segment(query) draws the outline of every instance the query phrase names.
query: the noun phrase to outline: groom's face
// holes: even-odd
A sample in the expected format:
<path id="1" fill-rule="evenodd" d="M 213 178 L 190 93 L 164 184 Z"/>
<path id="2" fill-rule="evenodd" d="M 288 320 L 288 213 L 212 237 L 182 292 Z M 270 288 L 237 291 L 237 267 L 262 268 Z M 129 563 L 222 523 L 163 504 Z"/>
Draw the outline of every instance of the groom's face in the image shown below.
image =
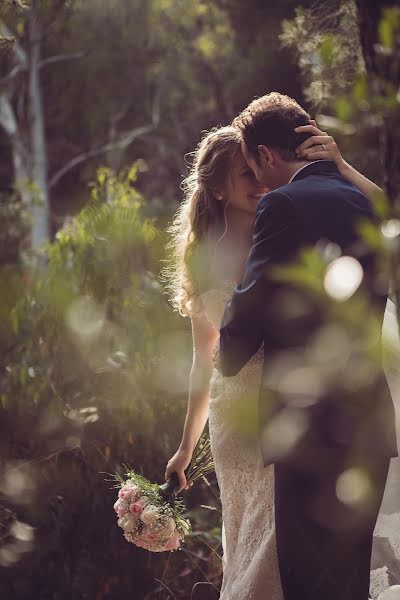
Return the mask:
<path id="1" fill-rule="evenodd" d="M 248 165 L 253 172 L 257 180 L 260 184 L 272 189 L 276 187 L 274 179 L 274 170 L 271 166 L 269 159 L 263 153 L 259 151 L 258 158 L 258 162 L 253 154 L 249 152 L 244 141 L 242 139 L 241 146 L 242 152 L 245 159 Z"/>
<path id="2" fill-rule="evenodd" d="M 244 140 L 243 141 L 242 139 L 241 144 L 242 153 L 248 165 L 253 172 L 257 180 L 261 183 L 262 183 L 262 179 L 259 177 L 262 176 L 260 165 L 257 162 L 253 156 L 248 150 Z"/>

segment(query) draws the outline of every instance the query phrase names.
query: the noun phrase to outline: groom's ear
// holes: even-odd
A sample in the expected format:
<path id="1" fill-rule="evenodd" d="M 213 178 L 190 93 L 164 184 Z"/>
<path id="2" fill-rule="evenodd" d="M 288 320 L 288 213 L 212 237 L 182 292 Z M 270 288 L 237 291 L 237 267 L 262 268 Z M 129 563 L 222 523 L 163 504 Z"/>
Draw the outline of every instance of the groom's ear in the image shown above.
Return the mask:
<path id="1" fill-rule="evenodd" d="M 275 161 L 274 155 L 268 147 L 264 145 L 258 145 L 257 150 L 258 148 L 259 157 L 261 165 L 261 166 L 265 166 L 270 167 L 274 165 Z"/>

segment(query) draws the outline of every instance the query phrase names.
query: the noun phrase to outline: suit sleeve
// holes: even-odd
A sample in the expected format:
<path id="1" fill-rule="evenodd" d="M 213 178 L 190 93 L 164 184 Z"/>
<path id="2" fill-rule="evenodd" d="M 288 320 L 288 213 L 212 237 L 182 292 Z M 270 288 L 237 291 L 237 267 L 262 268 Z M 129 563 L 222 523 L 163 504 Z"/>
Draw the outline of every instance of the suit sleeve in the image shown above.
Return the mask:
<path id="1" fill-rule="evenodd" d="M 292 256 L 299 247 L 299 228 L 294 210 L 289 197 L 281 192 L 271 192 L 261 200 L 254 223 L 253 244 L 246 263 L 243 281 L 235 290 L 231 299 L 227 304 L 222 322 L 220 336 L 220 357 L 221 369 L 224 376 L 234 376 L 260 348 L 268 327 L 267 307 L 275 284 L 268 280 L 268 267 L 283 262 Z"/>

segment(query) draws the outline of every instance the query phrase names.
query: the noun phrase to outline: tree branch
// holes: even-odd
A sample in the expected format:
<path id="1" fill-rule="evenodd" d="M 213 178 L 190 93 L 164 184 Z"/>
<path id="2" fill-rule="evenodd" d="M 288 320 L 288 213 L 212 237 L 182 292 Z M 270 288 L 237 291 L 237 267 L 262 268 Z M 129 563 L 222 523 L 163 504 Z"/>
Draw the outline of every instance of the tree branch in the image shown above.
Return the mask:
<path id="1" fill-rule="evenodd" d="M 58 171 L 52 176 L 49 182 L 49 189 L 51 190 L 59 181 L 64 175 L 79 165 L 90 159 L 115 149 L 122 149 L 126 148 L 136 139 L 154 129 L 154 125 L 148 125 L 146 126 L 136 128 L 122 136 L 120 139 L 113 143 L 106 143 L 98 147 L 78 155 L 73 158 L 68 162 Z"/>
<path id="2" fill-rule="evenodd" d="M 160 117 L 161 85 L 155 96 L 152 109 L 152 120 L 151 124 L 135 128 L 123 134 L 114 142 L 105 143 L 98 147 L 77 155 L 69 161 L 50 178 L 49 183 L 49 190 L 53 189 L 63 176 L 80 164 L 81 164 L 92 158 L 116 149 L 124 149 L 131 145 L 134 140 L 152 131 L 159 125 Z"/>
<path id="3" fill-rule="evenodd" d="M 23 66 L 20 64 L 14 66 L 12 70 L 4 77 L 0 79 L 0 86 L 5 86 L 12 82 L 17 76 L 20 72 L 27 71 L 26 66 Z"/>
<path id="4" fill-rule="evenodd" d="M 84 57 L 88 53 L 85 51 L 80 51 L 80 52 L 55 55 L 42 60 L 38 65 L 40 69 L 44 68 L 50 64 L 52 64 L 68 60 L 77 59 Z"/>

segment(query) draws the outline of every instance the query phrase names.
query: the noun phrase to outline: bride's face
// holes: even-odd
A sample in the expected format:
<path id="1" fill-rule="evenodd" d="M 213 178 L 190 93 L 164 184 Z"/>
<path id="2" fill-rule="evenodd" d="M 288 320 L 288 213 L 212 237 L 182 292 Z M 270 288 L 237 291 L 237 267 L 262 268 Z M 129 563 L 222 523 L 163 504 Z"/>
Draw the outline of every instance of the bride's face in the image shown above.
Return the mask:
<path id="1" fill-rule="evenodd" d="M 257 181 L 253 172 L 249 167 L 241 152 L 236 157 L 233 162 L 231 170 L 228 176 L 224 187 L 221 192 L 224 202 L 228 202 L 230 207 L 248 213 L 255 214 L 257 205 L 262 196 L 269 190 Z"/>

